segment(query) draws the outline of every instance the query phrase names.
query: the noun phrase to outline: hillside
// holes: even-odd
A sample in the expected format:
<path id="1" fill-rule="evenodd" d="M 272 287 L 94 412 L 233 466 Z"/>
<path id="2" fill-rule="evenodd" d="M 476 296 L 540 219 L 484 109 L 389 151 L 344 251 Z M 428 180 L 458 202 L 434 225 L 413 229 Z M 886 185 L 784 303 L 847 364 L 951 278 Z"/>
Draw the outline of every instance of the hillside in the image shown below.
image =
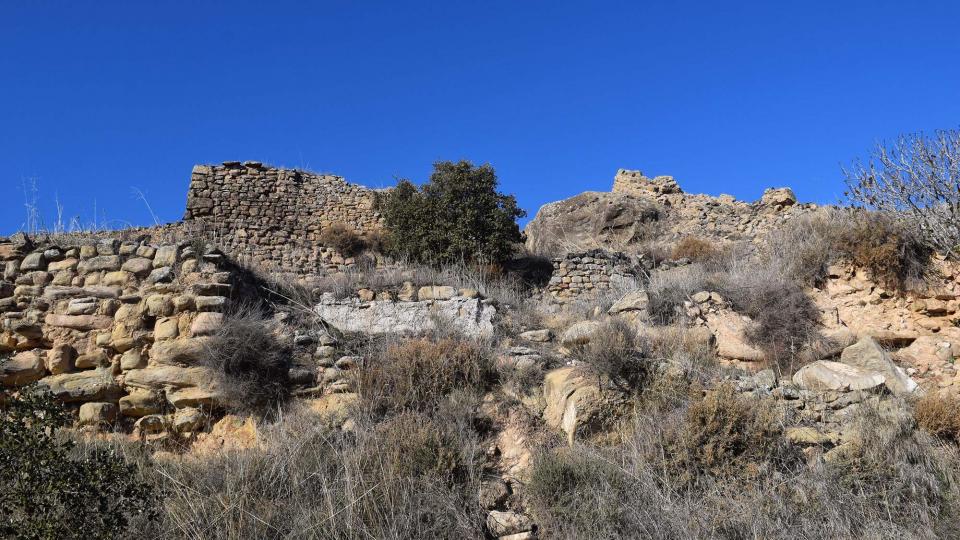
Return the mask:
<path id="1" fill-rule="evenodd" d="M 897 221 L 875 212 L 800 203 L 789 188 L 769 188 L 754 202 L 684 192 L 675 179 L 620 169 L 609 192 L 588 192 L 541 207 L 507 262 L 418 263 L 390 252 L 388 195 L 351 184 L 339 177 L 270 167 L 256 161 L 194 166 L 183 221 L 153 228 L 0 238 L 0 402 L 12 426 L 36 391 L 69 413 L 62 433 L 82 456 L 106 450 L 153 498 L 116 494 L 87 522 L 152 538 L 723 538 L 958 538 L 960 405 L 960 266 L 916 242 Z M 0 444 L 11 485 L 32 485 L 16 474 L 37 465 L 21 449 L 45 442 L 36 434 Z M 62 530 L 1 495 L 5 533 L 42 523 L 49 538 Z M 69 506 L 54 496 L 48 500 L 52 517 Z"/>

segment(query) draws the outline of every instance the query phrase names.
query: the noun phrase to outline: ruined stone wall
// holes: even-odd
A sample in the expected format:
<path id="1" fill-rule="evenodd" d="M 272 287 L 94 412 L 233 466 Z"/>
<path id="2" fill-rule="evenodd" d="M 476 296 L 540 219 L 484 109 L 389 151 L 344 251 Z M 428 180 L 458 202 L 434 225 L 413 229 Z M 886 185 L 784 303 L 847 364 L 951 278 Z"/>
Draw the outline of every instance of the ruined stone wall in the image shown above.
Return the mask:
<path id="1" fill-rule="evenodd" d="M 81 425 L 117 425 L 139 430 L 143 435 L 192 432 L 205 423 L 206 415 L 219 406 L 220 394 L 209 368 L 200 365 L 208 337 L 222 325 L 223 311 L 238 291 L 246 290 L 223 256 L 215 253 L 199 255 L 187 244 L 153 244 L 143 241 L 108 239 L 82 241 L 79 245 L 0 241 L 0 393 L 34 383 L 47 387 L 61 401 L 78 410 Z"/>
<path id="2" fill-rule="evenodd" d="M 330 247 L 321 245 L 320 236 L 323 230 L 335 224 L 342 224 L 361 235 L 368 235 L 382 228 L 382 218 L 374 208 L 375 191 L 349 183 L 339 176 L 314 174 L 298 170 L 270 168 L 257 162 L 226 162 L 222 165 L 198 165 L 193 168 L 184 219 L 185 223 L 201 223 L 218 245 L 237 258 L 248 257 L 277 269 L 304 274 L 317 274 L 351 265 L 353 261 L 343 257 Z"/>
<path id="3" fill-rule="evenodd" d="M 569 299 L 583 294 L 598 293 L 631 285 L 636 283 L 638 267 L 636 261 L 621 253 L 613 253 L 601 250 L 594 250 L 585 252 L 572 253 L 560 258 L 553 259 L 554 270 L 547 287 L 548 292 L 559 299 Z"/>

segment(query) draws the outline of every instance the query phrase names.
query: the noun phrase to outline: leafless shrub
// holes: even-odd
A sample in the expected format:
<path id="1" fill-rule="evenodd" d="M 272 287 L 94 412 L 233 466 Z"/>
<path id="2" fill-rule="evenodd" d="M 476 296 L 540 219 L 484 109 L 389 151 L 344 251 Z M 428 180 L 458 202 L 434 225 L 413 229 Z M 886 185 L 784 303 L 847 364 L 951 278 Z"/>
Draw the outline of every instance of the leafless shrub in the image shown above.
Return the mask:
<path id="1" fill-rule="evenodd" d="M 323 228 L 319 236 L 319 240 L 322 245 L 335 248 L 334 249 L 345 257 L 352 257 L 357 255 L 367 247 L 363 238 L 355 231 L 342 223 L 334 223 L 327 227 Z"/>
<path id="2" fill-rule="evenodd" d="M 918 238 L 915 232 L 893 214 L 855 209 L 824 208 L 815 213 L 797 218 L 772 233 L 766 238 L 764 253 L 767 263 L 781 268 L 784 275 L 805 286 L 820 286 L 826 278 L 828 265 L 843 262 L 865 269 L 884 286 L 893 290 L 908 290 L 922 286 L 929 271 L 931 252 Z"/>
<path id="3" fill-rule="evenodd" d="M 386 344 L 381 353 L 368 354 L 364 362 L 355 372 L 355 380 L 365 408 L 375 415 L 401 412 L 407 410 L 422 411 L 434 409 L 447 396 L 457 390 L 484 390 L 495 380 L 496 373 L 488 350 L 478 343 L 447 338 L 436 341 L 422 338 Z"/>
<path id="4" fill-rule="evenodd" d="M 579 355 L 589 372 L 602 379 L 607 380 L 623 391 L 630 392 L 638 391 L 646 381 L 651 371 L 651 361 L 648 357 L 648 345 L 626 321 L 615 318 L 604 322 L 600 328 L 583 347 Z"/>
<path id="5" fill-rule="evenodd" d="M 920 238 L 930 247 L 952 258 L 960 254 L 960 154 L 960 130 L 938 130 L 931 138 L 920 133 L 901 136 L 890 146 L 878 142 L 865 164 L 859 160 L 844 171 L 848 190 L 846 194 L 854 203 L 892 214 L 906 214 L 905 222 L 914 228 Z"/>
<path id="6" fill-rule="evenodd" d="M 288 396 L 288 372 L 291 362 L 288 346 L 279 341 L 277 322 L 267 317 L 257 305 L 241 304 L 227 312 L 222 325 L 207 345 L 203 363 L 212 369 L 229 408 L 239 411 L 268 412 Z"/>
<path id="7" fill-rule="evenodd" d="M 716 246 L 716 242 L 712 241 L 696 236 L 684 236 L 673 248 L 671 258 L 675 260 L 686 259 L 697 262 L 702 262 L 716 257 L 720 255 L 720 251 Z"/>
<path id="8" fill-rule="evenodd" d="M 960 442 L 960 398 L 951 394 L 947 395 L 931 392 L 917 401 L 914 407 L 914 415 L 919 427 L 932 435 L 948 441 Z"/>
<path id="9" fill-rule="evenodd" d="M 656 272 L 651 276 L 648 288 L 649 303 L 648 312 L 651 320 L 657 324 L 670 324 L 683 318 L 683 305 L 694 293 L 705 290 L 708 285 L 708 274 L 702 265 L 696 264 L 664 271 Z"/>

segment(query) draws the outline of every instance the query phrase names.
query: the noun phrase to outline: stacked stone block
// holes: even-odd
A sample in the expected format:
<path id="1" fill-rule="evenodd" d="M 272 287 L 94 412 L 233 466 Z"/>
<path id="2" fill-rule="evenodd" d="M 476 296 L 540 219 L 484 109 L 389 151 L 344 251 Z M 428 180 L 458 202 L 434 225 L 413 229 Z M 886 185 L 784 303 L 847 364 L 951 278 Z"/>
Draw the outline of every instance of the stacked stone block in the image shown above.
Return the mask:
<path id="1" fill-rule="evenodd" d="M 552 260 L 554 269 L 547 287 L 548 292 L 557 298 L 566 299 L 589 293 L 596 293 L 626 287 L 636 283 L 638 268 L 636 261 L 621 253 L 613 253 L 602 250 L 593 250 L 585 252 L 573 253 Z"/>
<path id="2" fill-rule="evenodd" d="M 237 258 L 248 257 L 277 269 L 302 274 L 316 274 L 350 265 L 355 262 L 320 244 L 320 232 L 335 224 L 342 224 L 363 236 L 382 229 L 382 218 L 375 208 L 376 191 L 348 183 L 342 177 L 267 167 L 258 162 L 243 162 L 226 162 L 222 165 L 196 165 L 192 173 L 184 222 L 201 224 L 217 243 Z"/>

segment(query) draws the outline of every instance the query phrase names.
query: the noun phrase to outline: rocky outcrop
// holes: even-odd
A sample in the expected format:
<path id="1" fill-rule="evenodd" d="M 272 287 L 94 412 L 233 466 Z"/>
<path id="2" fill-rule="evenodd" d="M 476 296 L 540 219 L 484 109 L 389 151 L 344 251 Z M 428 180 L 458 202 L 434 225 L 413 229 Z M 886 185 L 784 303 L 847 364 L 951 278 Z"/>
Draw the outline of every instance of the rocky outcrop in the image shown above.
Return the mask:
<path id="1" fill-rule="evenodd" d="M 447 297 L 444 293 L 441 300 L 432 299 L 412 301 L 378 300 L 363 301 L 359 298 L 337 299 L 331 294 L 325 294 L 320 303 L 313 308 L 316 314 L 341 332 L 360 332 L 368 334 L 402 334 L 415 335 L 427 333 L 447 325 L 469 337 L 490 337 L 493 333 L 493 319 L 497 310 L 491 301 L 464 295 Z M 430 288 L 431 299 L 437 291 L 443 292 L 441 287 Z M 467 291 L 456 291 L 461 294 Z"/>

